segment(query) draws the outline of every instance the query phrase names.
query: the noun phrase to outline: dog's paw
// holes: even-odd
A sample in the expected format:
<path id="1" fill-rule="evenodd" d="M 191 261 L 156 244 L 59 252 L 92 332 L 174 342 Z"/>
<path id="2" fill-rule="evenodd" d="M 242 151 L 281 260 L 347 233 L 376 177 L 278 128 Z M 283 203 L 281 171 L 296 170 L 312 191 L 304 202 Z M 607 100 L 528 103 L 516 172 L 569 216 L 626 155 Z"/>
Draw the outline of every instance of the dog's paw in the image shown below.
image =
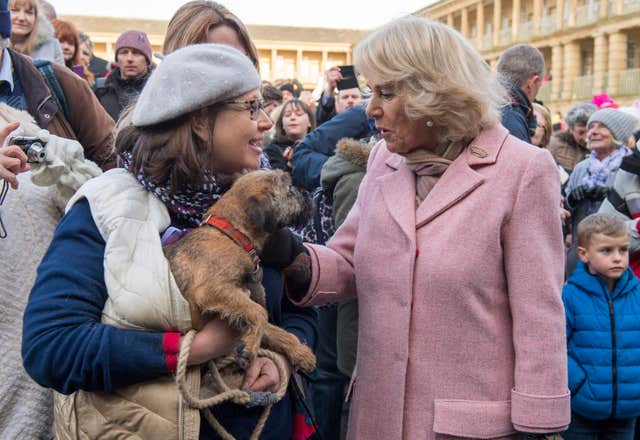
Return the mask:
<path id="1" fill-rule="evenodd" d="M 291 357 L 291 362 L 295 368 L 299 368 L 308 373 L 312 372 L 316 367 L 316 358 L 311 349 L 307 346 L 303 344 L 298 344 L 298 346 L 290 353 Z"/>
<path id="2" fill-rule="evenodd" d="M 252 362 L 254 356 L 253 356 L 252 352 L 246 349 L 246 344 L 243 340 L 239 340 L 236 346 L 234 357 L 235 362 L 241 370 L 246 370 Z"/>

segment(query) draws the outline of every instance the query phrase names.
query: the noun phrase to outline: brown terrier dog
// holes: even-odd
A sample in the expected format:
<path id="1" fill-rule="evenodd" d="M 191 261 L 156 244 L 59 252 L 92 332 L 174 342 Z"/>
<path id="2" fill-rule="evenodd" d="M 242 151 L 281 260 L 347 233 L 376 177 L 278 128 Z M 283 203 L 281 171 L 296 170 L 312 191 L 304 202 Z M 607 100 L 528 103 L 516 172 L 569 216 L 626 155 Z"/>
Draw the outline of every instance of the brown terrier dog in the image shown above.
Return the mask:
<path id="1" fill-rule="evenodd" d="M 245 369 L 253 360 L 258 349 L 262 346 L 285 356 L 294 369 L 299 368 L 309 372 L 315 368 L 315 357 L 309 347 L 301 343 L 294 335 L 268 322 L 268 317 L 265 305 L 265 293 L 261 283 L 262 276 L 257 255 L 261 250 L 271 234 L 286 226 L 305 223 L 310 211 L 310 202 L 292 185 L 290 175 L 281 171 L 255 171 L 240 177 L 228 191 L 208 210 L 202 225 L 176 243 L 166 247 L 165 252 L 178 287 L 190 305 L 192 325 L 195 330 L 200 330 L 208 320 L 217 317 L 226 321 L 242 333 L 236 349 L 236 360 L 241 369 Z"/>

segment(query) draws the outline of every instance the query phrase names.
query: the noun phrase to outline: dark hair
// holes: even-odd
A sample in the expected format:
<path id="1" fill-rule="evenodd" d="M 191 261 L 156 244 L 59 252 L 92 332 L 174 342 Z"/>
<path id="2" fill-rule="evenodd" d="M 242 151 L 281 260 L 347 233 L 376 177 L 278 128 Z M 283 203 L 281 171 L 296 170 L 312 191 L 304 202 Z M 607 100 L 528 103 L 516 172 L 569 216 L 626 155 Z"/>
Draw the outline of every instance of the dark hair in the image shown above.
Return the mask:
<path id="1" fill-rule="evenodd" d="M 284 130 L 283 124 L 283 120 L 285 112 L 288 107 L 292 107 L 296 110 L 301 109 L 308 115 L 310 125 L 307 132 L 309 132 L 315 129 L 315 118 L 313 113 L 309 107 L 302 101 L 296 98 L 294 98 L 285 103 L 282 107 L 275 126 L 275 141 L 278 143 L 290 143 L 294 139 L 290 139 Z"/>
<path id="2" fill-rule="evenodd" d="M 269 102 L 276 101 L 280 104 L 282 101 L 282 95 L 281 91 L 277 88 L 270 84 L 263 84 L 261 92 L 263 98 L 265 102 Z"/>
<path id="3" fill-rule="evenodd" d="M 177 192 L 189 186 L 198 186 L 204 183 L 204 170 L 212 170 L 211 157 L 211 146 L 197 135 L 195 131 L 195 125 L 205 119 L 208 127 L 212 127 L 220 105 L 214 105 L 179 117 L 173 120 L 146 127 L 136 127 L 132 125 L 128 125 L 119 130 L 116 136 L 115 149 L 118 154 L 131 149 L 132 161 L 129 170 L 135 174 L 141 172 L 151 183 L 167 185 L 172 192 Z"/>

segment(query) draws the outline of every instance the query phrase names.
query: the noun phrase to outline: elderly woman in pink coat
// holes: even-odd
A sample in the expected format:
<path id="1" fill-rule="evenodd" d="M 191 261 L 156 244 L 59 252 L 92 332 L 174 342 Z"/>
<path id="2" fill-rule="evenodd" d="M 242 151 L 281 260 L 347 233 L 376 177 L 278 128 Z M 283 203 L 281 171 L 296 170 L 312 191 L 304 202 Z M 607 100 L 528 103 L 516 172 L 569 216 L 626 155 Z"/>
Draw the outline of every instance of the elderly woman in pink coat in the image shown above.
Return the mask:
<path id="1" fill-rule="evenodd" d="M 563 255 L 558 174 L 550 153 L 515 139 L 500 123 L 499 108 L 505 95 L 480 55 L 459 33 L 440 23 L 416 17 L 395 20 L 369 35 L 355 50 L 355 65 L 366 78 L 373 93 L 366 113 L 374 119 L 383 139 L 374 147 L 353 210 L 327 246 L 308 245 L 287 270 L 288 293 L 300 305 L 316 305 L 358 298 L 359 307 L 359 335 L 356 371 L 351 386 L 352 403 L 348 430 L 350 439 L 416 439 L 533 437 L 563 431 L 570 422 L 570 395 L 568 391 L 564 312 L 560 293 L 563 280 Z"/>

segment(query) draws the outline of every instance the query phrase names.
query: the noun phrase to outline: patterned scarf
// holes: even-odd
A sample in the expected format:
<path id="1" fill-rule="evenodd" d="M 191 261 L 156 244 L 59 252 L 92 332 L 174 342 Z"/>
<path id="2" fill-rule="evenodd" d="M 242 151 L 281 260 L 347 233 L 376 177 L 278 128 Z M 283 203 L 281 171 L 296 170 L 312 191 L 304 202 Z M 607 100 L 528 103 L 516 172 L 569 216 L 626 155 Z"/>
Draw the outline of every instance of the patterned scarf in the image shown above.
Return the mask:
<path id="1" fill-rule="evenodd" d="M 416 174 L 416 208 L 421 204 L 450 165 L 462 152 L 466 148 L 466 143 L 461 142 L 459 143 L 452 143 L 445 147 L 438 148 L 435 152 L 423 149 L 416 149 L 404 155 L 406 166 Z"/>
<path id="2" fill-rule="evenodd" d="M 135 174 L 136 179 L 149 191 L 161 200 L 166 206 L 169 212 L 172 226 L 179 228 L 191 228 L 198 227 L 206 211 L 231 187 L 232 179 L 228 176 L 215 176 L 209 172 L 205 171 L 204 178 L 204 184 L 198 187 L 190 185 L 177 193 L 172 192 L 167 185 L 151 183 L 139 169 L 137 173 L 131 169 L 133 161 L 131 150 L 127 150 L 120 154 L 121 166 Z M 261 169 L 270 169 L 268 162 L 261 157 Z"/>
<path id="3" fill-rule="evenodd" d="M 624 157 L 631 151 L 624 147 L 619 147 L 601 161 L 597 157 L 596 151 L 592 151 L 589 157 L 588 169 L 588 173 L 585 177 L 584 183 L 590 188 L 593 188 L 597 186 L 605 186 L 610 175 L 618 170 Z"/>

